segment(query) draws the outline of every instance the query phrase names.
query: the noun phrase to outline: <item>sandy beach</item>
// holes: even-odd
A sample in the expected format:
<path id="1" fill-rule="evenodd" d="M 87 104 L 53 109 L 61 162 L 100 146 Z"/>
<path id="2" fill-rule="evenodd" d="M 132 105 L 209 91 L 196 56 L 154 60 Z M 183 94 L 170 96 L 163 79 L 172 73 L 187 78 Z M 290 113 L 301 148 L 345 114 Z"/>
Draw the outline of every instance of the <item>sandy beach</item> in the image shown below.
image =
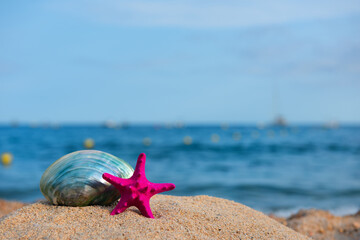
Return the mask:
<path id="1" fill-rule="evenodd" d="M 21 208 L 7 215 L 0 218 L 0 239 L 17 239 L 21 238 L 30 239 L 48 238 L 53 239 L 179 239 L 308 239 L 308 238 L 260 212 L 238 203 L 224 199 L 206 196 L 186 197 L 179 197 L 163 195 L 156 195 L 150 200 L 155 219 L 149 219 L 142 216 L 136 208 L 132 207 L 120 215 L 110 216 L 110 212 L 114 206 L 67 207 L 50 205 L 44 200 Z"/>
<path id="2" fill-rule="evenodd" d="M 156 220 L 147 219 L 141 216 L 136 208 L 131 208 L 122 215 L 111 217 L 109 213 L 113 206 L 104 207 L 100 206 L 93 206 L 82 208 L 60 207 L 49 205 L 45 200 L 28 206 L 24 203 L 0 200 L 0 238 L 28 238 L 32 239 L 44 237 L 55 238 L 117 238 L 123 239 L 132 238 L 163 238 L 172 239 L 188 238 L 207 239 L 216 238 L 267 239 L 285 239 L 289 237 L 293 239 L 306 239 L 305 235 L 318 240 L 332 239 L 341 240 L 355 240 L 360 239 L 360 212 L 342 217 L 335 216 L 326 211 L 313 209 L 307 210 L 301 210 L 288 218 L 281 218 L 274 215 L 267 216 L 259 212 L 238 203 L 219 198 L 205 196 L 189 197 L 175 197 L 163 195 L 158 195 L 153 198 L 151 203 L 155 214 Z M 296 234 L 288 227 L 304 235 Z"/>

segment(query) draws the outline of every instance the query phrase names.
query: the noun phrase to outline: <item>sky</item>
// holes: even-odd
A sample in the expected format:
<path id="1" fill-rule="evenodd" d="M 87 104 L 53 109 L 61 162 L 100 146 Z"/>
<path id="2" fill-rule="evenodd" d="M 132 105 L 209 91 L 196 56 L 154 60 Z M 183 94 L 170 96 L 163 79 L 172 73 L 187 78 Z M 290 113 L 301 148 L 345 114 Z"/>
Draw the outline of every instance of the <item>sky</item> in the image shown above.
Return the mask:
<path id="1" fill-rule="evenodd" d="M 246 1 L 137 1 L 100 0 L 26 1 L 0 1 L 0 121 L 75 123 L 93 123 L 108 120 L 142 123 L 182 121 L 192 123 L 226 122 L 231 123 L 269 123 L 277 114 L 281 114 L 291 123 L 322 123 L 332 121 L 360 124 L 360 2 L 351 0 L 287 1 L 250 0 Z"/>

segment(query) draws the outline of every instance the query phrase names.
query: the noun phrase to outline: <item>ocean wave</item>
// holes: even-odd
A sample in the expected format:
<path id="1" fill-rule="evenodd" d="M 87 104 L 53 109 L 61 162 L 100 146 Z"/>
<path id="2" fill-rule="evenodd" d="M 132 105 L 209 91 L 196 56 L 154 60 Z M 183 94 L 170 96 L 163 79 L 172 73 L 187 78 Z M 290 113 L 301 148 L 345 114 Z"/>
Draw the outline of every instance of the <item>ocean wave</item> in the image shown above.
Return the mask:
<path id="1" fill-rule="evenodd" d="M 313 153 L 318 151 L 335 152 L 342 152 L 347 153 L 360 154 L 360 146 L 356 146 L 339 144 L 327 144 L 323 145 L 310 143 L 292 144 L 286 144 L 282 143 L 274 144 L 269 144 L 257 143 L 248 145 L 242 144 L 218 145 L 202 143 L 195 143 L 191 145 L 177 144 L 179 145 L 169 146 L 175 151 L 204 151 L 224 153 L 229 152 L 244 154 L 272 153 L 290 153 L 294 154 Z"/>
<path id="2" fill-rule="evenodd" d="M 248 194 L 259 193 L 264 196 L 277 196 L 282 195 L 291 196 L 308 197 L 326 199 L 332 198 L 351 197 L 360 197 L 360 189 L 356 188 L 352 189 L 337 190 L 333 189 L 322 190 L 316 189 L 308 189 L 299 187 L 287 186 L 272 185 L 260 184 L 248 184 L 248 183 L 233 185 L 225 185 L 216 183 L 214 184 L 208 184 L 185 186 L 181 187 L 179 190 L 189 193 L 192 195 L 202 194 L 205 192 L 218 192 L 222 191 L 224 192 L 231 191 L 233 195 L 236 193 L 244 195 Z"/>

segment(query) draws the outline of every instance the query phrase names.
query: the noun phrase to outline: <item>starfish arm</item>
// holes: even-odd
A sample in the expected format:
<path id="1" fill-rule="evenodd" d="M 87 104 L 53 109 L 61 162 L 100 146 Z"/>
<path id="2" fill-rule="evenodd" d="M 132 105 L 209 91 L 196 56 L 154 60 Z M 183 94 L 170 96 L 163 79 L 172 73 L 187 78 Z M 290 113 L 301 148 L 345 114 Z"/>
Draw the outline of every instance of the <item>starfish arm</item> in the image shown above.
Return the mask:
<path id="1" fill-rule="evenodd" d="M 136 206 L 140 211 L 143 216 L 150 218 L 154 218 L 153 214 L 150 207 L 149 199 L 145 199 L 141 201 L 141 204 L 139 204 Z"/>
<path id="2" fill-rule="evenodd" d="M 105 180 L 110 183 L 118 189 L 122 188 L 123 187 L 128 184 L 128 180 L 126 179 L 120 178 L 112 175 L 108 173 L 104 173 L 102 176 L 104 180 Z"/>
<path id="3" fill-rule="evenodd" d="M 120 199 L 119 203 L 116 206 L 111 213 L 111 215 L 114 215 L 119 214 L 123 212 L 129 207 L 127 202 L 125 200 L 121 199 Z"/>
<path id="4" fill-rule="evenodd" d="M 146 157 L 145 153 L 141 153 L 138 158 L 136 166 L 134 172 L 133 176 L 138 177 L 140 177 L 142 174 L 144 178 L 145 176 L 145 167 Z"/>
<path id="5" fill-rule="evenodd" d="M 152 192 L 155 194 L 160 193 L 167 191 L 169 191 L 175 189 L 175 185 L 171 183 L 154 183 L 154 184 L 151 191 Z"/>

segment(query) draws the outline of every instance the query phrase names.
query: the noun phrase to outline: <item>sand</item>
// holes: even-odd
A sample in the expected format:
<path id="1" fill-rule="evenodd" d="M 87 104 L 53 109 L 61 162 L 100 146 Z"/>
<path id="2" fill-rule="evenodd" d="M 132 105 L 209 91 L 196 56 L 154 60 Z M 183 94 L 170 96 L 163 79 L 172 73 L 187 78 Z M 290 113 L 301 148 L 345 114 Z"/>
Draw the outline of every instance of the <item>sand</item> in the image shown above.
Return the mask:
<path id="1" fill-rule="evenodd" d="M 279 239 L 309 239 L 304 236 L 283 225 L 262 213 L 238 203 L 224 199 L 206 196 L 186 197 L 178 197 L 163 195 L 156 195 L 150 200 L 155 219 L 149 219 L 142 216 L 136 208 L 132 207 L 120 215 L 111 216 L 110 212 L 114 206 L 65 207 L 61 206 L 53 206 L 44 201 L 29 205 L 0 218 L 0 239 L 87 239 Z"/>
<path id="2" fill-rule="evenodd" d="M 313 238 L 317 240 L 360 240 L 360 211 L 353 215 L 349 215 L 341 217 L 332 215 L 327 211 L 312 209 L 308 210 L 302 210 L 286 219 L 273 217 L 280 222 L 296 231 Z"/>

